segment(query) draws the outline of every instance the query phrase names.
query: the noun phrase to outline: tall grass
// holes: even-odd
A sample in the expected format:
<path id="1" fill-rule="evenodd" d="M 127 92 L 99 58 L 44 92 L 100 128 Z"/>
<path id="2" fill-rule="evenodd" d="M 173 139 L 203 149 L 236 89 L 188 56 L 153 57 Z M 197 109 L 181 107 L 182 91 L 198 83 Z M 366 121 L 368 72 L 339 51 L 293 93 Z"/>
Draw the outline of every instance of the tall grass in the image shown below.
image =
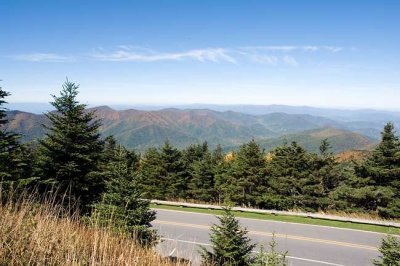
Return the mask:
<path id="1" fill-rule="evenodd" d="M 55 203 L 54 197 L 41 198 L 39 201 L 36 196 L 25 194 L 17 197 L 8 195 L 6 200 L 0 189 L 0 265 L 166 265 L 183 265 L 183 263 L 177 263 L 161 257 L 151 249 L 145 249 L 136 244 L 132 237 L 115 231 L 110 228 L 98 227 L 95 221 L 90 221 L 91 226 L 86 222 L 84 223 L 77 212 L 72 213 Z"/>

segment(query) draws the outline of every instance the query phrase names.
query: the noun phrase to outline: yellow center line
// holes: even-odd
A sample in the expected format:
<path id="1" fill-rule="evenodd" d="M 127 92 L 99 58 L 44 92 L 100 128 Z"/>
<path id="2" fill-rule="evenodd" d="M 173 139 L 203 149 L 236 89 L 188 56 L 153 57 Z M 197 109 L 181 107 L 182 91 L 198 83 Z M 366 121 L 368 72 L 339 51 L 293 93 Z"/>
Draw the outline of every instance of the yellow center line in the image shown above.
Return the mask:
<path id="1" fill-rule="evenodd" d="M 318 243 L 334 245 L 361 249 L 365 249 L 375 251 L 379 250 L 376 247 L 364 245 L 338 241 L 322 239 L 307 237 L 291 235 L 281 234 L 275 233 L 276 238 L 290 239 Z M 171 225 L 183 227 L 187 227 L 200 229 L 205 230 L 209 230 L 211 226 L 185 223 L 181 223 L 169 221 L 156 220 L 152 222 L 155 224 Z M 249 230 L 248 233 L 252 235 L 265 236 L 271 237 L 273 235 L 271 232 L 267 232 L 255 231 Z"/>

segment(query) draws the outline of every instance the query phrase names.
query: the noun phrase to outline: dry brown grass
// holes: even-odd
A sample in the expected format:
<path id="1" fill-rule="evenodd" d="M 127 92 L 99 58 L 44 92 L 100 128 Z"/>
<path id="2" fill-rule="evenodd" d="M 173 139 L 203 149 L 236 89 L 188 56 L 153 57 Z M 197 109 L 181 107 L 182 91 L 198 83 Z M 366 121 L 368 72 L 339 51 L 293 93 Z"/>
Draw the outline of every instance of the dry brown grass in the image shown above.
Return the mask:
<path id="1" fill-rule="evenodd" d="M 400 219 L 389 219 L 379 216 L 378 212 L 365 212 L 361 211 L 357 212 L 355 211 L 353 212 L 337 210 L 323 210 L 325 211 L 320 211 L 310 212 L 313 213 L 321 214 L 326 215 L 331 215 L 340 217 L 351 218 L 370 220 L 381 221 L 396 222 L 400 222 Z M 225 206 L 227 205 L 215 203 L 213 203 L 192 199 L 183 199 L 177 198 L 179 199 L 167 199 L 175 202 L 188 203 L 201 204 L 217 206 Z M 298 213 L 303 213 L 308 212 L 301 209 L 290 209 L 287 211 L 291 212 Z M 248 208 L 258 209 L 260 209 L 259 208 L 255 206 L 255 207 L 252 206 Z M 248 206 L 243 206 L 246 207 Z"/>
<path id="2" fill-rule="evenodd" d="M 379 216 L 378 212 L 350 212 L 335 210 L 329 210 L 325 211 L 320 211 L 317 213 L 331 215 L 342 217 L 359 219 L 372 220 L 378 221 L 395 222 L 400 222 L 400 219 L 395 218 L 393 219 L 389 219 Z"/>
<path id="3" fill-rule="evenodd" d="M 13 202 L 9 200 L 1 200 L 1 190 L 0 192 L 0 265 L 166 265 L 185 265 L 172 262 L 162 258 L 152 250 L 139 247 L 132 238 L 109 229 L 90 226 L 82 222 L 78 215 L 65 215 L 64 210 L 49 200 L 43 200 L 39 204 L 33 197 L 23 196 Z"/>

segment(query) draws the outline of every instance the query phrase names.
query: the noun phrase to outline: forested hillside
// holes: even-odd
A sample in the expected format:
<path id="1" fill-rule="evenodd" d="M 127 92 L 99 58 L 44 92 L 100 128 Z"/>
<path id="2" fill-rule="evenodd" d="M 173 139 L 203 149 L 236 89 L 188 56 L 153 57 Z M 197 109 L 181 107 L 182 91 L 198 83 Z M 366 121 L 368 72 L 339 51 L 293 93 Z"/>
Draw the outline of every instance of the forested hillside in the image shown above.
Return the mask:
<path id="1" fill-rule="evenodd" d="M 318 151 L 319 142 L 324 138 L 328 138 L 335 153 L 350 149 L 370 149 L 377 140 L 346 130 L 346 125 L 327 118 L 301 114 L 295 114 L 275 113 L 263 115 L 251 115 L 229 111 L 220 112 L 203 109 L 190 110 L 170 109 L 165 109 L 157 111 L 146 111 L 132 110 L 117 111 L 105 106 L 88 109 L 88 112 L 95 111 L 95 116 L 103 121 L 99 129 L 103 137 L 113 135 L 116 140 L 127 148 L 138 150 L 142 152 L 151 147 L 161 147 L 167 138 L 179 148 L 184 148 L 194 143 L 200 143 L 207 141 L 210 147 L 214 148 L 220 144 L 224 151 L 237 150 L 240 145 L 254 138 L 265 150 L 270 150 L 287 142 L 296 141 L 302 144 L 306 150 L 314 152 Z M 6 114 L 10 122 L 6 126 L 9 131 L 17 132 L 23 135 L 22 140 L 29 141 L 42 138 L 46 129 L 41 125 L 50 123 L 46 116 L 16 111 L 10 111 Z"/>
<path id="2" fill-rule="evenodd" d="M 298 143 L 306 150 L 312 152 L 318 152 L 321 141 L 327 139 L 331 145 L 333 153 L 337 154 L 349 150 L 371 150 L 376 146 L 376 142 L 365 136 L 346 130 L 329 127 L 317 129 L 281 136 L 281 137 L 258 141 L 261 147 L 268 151 L 269 151 L 285 143 L 289 143 L 294 141 Z"/>
<path id="3" fill-rule="evenodd" d="M 153 146 L 140 154 L 137 150 L 127 149 L 111 136 L 101 137 L 100 128 L 107 129 L 112 133 L 113 120 L 119 121 L 121 114 L 131 118 L 134 112 L 144 126 L 151 121 L 167 125 L 172 124 L 184 127 L 184 121 L 196 120 L 198 124 L 218 126 L 216 117 L 227 117 L 252 124 L 251 117 L 242 114 L 235 116 L 229 113 L 217 113 L 206 110 L 194 111 L 165 110 L 161 113 L 132 111 L 118 112 L 105 108 L 89 111 L 77 101 L 78 89 L 76 84 L 66 81 L 59 96 L 54 96 L 52 104 L 58 111 L 46 114 L 47 121 L 45 127 L 47 134 L 37 143 L 20 144 L 18 135 L 4 130 L 7 120 L 4 110 L 1 111 L 1 157 L 0 173 L 4 189 L 16 186 L 22 188 L 35 187 L 44 192 L 49 185 L 57 187 L 60 192 L 68 190 L 68 194 L 62 194 L 62 198 L 71 202 L 76 202 L 84 214 L 90 215 L 94 212 L 105 220 L 110 213 L 117 213 L 123 222 L 116 221 L 116 225 L 136 234 L 145 246 L 154 241 L 154 235 L 149 223 L 155 218 L 146 201 L 140 199 L 178 199 L 286 210 L 297 209 L 310 211 L 327 210 L 338 210 L 373 213 L 386 218 L 400 218 L 400 205 L 398 177 L 400 173 L 400 142 L 392 123 L 387 123 L 383 129 L 381 141 L 365 159 L 359 161 L 337 160 L 333 153 L 329 138 L 335 137 L 346 139 L 353 134 L 329 128 L 310 131 L 306 134 L 319 139 L 318 152 L 309 152 L 295 141 L 285 143 L 267 152 L 253 139 L 241 145 L 237 151 L 225 153 L 220 145 L 212 149 L 206 141 L 200 144 L 194 143 L 183 149 L 175 146 L 168 140 L 159 148 Z M 368 145 L 367 139 L 360 138 L 360 143 Z M 315 124 L 315 118 L 307 118 L 301 122 L 312 120 Z M 9 94 L 2 91 L 2 99 Z M 263 120 L 262 116 L 257 118 L 258 123 Z M 216 133 L 225 135 L 223 130 Z M 28 123 L 32 127 L 37 125 Z"/>

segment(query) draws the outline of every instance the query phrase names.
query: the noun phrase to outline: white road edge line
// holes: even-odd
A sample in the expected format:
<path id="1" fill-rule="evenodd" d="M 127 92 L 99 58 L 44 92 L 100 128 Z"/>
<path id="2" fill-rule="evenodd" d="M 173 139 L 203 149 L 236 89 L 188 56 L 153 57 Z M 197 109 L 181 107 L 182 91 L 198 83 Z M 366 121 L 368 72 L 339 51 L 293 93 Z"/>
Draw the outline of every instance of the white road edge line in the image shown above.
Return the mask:
<path id="1" fill-rule="evenodd" d="M 345 266 L 345 265 L 328 262 L 310 259 L 303 258 L 291 256 L 285 256 L 290 259 L 291 259 L 304 261 L 317 263 L 325 265 L 338 266 Z M 192 241 L 182 240 L 167 238 L 161 238 L 161 240 L 168 241 L 178 242 L 192 244 L 206 246 L 210 246 L 210 244 L 205 243 L 201 243 Z M 258 253 L 257 251 L 253 251 L 253 253 Z"/>
<path id="2" fill-rule="evenodd" d="M 241 217 L 236 217 L 239 219 L 250 220 L 257 221 L 261 221 L 277 223 L 282 223 L 298 225 L 303 226 L 309 226 L 327 228 L 335 229 L 340 230 L 345 230 L 361 232 L 366 233 L 376 234 L 386 236 L 384 235 L 388 235 L 386 233 L 382 233 L 357 229 L 345 228 L 328 226 L 320 225 L 305 224 L 301 223 L 288 222 L 280 221 L 276 221 L 264 219 L 247 218 Z M 173 210 L 154 208 L 150 208 L 157 211 L 159 210 L 172 212 L 187 213 L 194 214 L 212 216 L 216 216 L 212 214 L 210 214 L 193 212 L 189 211 L 185 211 Z"/>

